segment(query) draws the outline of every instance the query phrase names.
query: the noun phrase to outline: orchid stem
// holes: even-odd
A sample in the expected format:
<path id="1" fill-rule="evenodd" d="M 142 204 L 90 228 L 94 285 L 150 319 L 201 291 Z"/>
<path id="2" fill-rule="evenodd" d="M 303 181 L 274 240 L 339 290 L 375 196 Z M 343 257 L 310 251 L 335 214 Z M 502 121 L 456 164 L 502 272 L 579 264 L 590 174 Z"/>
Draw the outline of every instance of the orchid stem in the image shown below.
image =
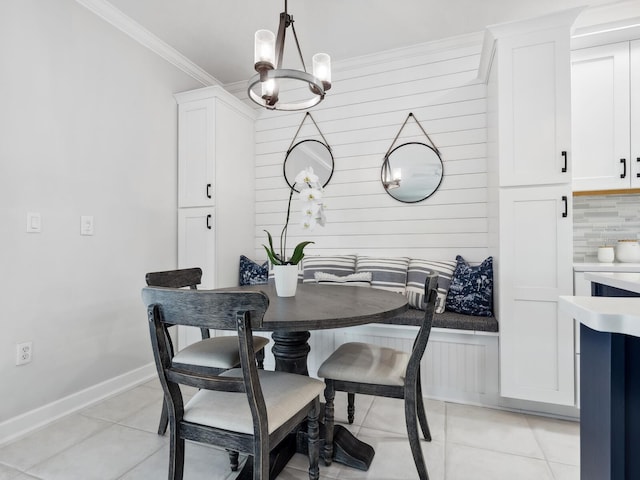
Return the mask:
<path id="1" fill-rule="evenodd" d="M 295 182 L 290 190 L 290 194 L 288 202 L 287 214 L 285 224 L 282 230 L 280 237 L 280 248 L 281 258 L 284 265 L 286 262 L 285 254 L 286 252 L 286 239 L 290 214 L 292 198 L 293 197 Z"/>

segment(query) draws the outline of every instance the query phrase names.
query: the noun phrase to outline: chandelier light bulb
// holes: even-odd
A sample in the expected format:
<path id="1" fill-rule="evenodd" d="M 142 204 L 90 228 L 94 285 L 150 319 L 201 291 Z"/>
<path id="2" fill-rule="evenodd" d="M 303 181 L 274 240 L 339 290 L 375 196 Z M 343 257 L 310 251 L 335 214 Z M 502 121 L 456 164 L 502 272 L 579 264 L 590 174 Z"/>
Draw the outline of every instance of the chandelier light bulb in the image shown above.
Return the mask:
<path id="1" fill-rule="evenodd" d="M 273 96 L 275 89 L 275 81 L 274 79 L 270 79 L 261 83 L 261 88 L 262 98 L 268 98 Z"/>
<path id="2" fill-rule="evenodd" d="M 331 63 L 330 56 L 325 53 L 317 53 L 312 57 L 313 69 L 313 75 L 322 82 L 325 90 L 329 89 L 331 85 Z"/>
<path id="3" fill-rule="evenodd" d="M 261 68 L 272 69 L 275 64 L 275 37 L 274 33 L 268 30 L 259 30 L 255 32 L 254 55 L 255 68 L 259 73 Z"/>

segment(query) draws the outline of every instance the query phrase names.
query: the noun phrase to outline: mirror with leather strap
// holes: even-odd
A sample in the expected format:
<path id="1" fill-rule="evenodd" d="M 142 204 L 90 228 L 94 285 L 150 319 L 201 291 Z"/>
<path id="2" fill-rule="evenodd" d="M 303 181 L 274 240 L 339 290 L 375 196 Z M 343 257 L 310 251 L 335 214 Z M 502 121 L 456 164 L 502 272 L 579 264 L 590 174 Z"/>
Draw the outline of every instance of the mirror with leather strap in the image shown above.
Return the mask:
<path id="1" fill-rule="evenodd" d="M 396 200 L 406 203 L 414 203 L 422 201 L 431 196 L 439 187 L 443 178 L 443 163 L 438 150 L 413 114 L 409 114 L 389 149 L 385 155 L 381 171 L 381 181 L 386 192 Z M 431 144 L 412 141 L 393 147 L 410 117 L 414 119 Z"/>
<path id="2" fill-rule="evenodd" d="M 312 166 L 314 172 L 319 178 L 319 182 L 323 187 L 327 185 L 333 175 L 334 167 L 334 158 L 330 148 L 328 145 L 320 141 L 312 139 L 307 139 L 299 142 L 292 146 L 287 152 L 284 163 L 284 176 L 287 184 L 297 192 L 300 191 L 294 186 L 296 175 L 304 169 Z"/>

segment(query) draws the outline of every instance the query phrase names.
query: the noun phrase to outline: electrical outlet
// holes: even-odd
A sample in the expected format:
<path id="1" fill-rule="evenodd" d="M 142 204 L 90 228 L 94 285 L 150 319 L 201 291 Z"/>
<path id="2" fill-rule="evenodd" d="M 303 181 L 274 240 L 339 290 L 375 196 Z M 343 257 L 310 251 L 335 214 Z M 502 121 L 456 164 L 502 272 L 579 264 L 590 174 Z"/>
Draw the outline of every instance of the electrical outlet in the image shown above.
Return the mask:
<path id="1" fill-rule="evenodd" d="M 32 361 L 32 342 L 25 342 L 16 345 L 16 365 L 22 365 L 28 363 Z"/>

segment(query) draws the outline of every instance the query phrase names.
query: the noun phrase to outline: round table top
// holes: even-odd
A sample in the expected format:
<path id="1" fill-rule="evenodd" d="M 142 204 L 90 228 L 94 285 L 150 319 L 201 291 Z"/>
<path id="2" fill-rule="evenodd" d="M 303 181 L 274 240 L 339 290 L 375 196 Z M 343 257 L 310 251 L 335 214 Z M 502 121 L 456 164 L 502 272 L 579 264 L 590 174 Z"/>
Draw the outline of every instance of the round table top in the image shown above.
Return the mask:
<path id="1" fill-rule="evenodd" d="M 407 310 L 408 306 L 408 298 L 401 294 L 378 289 L 354 286 L 322 285 L 314 284 L 298 284 L 295 297 L 278 297 L 273 284 L 224 288 L 218 290 L 237 291 L 263 291 L 269 298 L 270 303 L 263 320 L 263 326 L 260 330 L 272 331 L 276 330 L 299 331 L 336 328 L 373 323 L 383 323 Z"/>

